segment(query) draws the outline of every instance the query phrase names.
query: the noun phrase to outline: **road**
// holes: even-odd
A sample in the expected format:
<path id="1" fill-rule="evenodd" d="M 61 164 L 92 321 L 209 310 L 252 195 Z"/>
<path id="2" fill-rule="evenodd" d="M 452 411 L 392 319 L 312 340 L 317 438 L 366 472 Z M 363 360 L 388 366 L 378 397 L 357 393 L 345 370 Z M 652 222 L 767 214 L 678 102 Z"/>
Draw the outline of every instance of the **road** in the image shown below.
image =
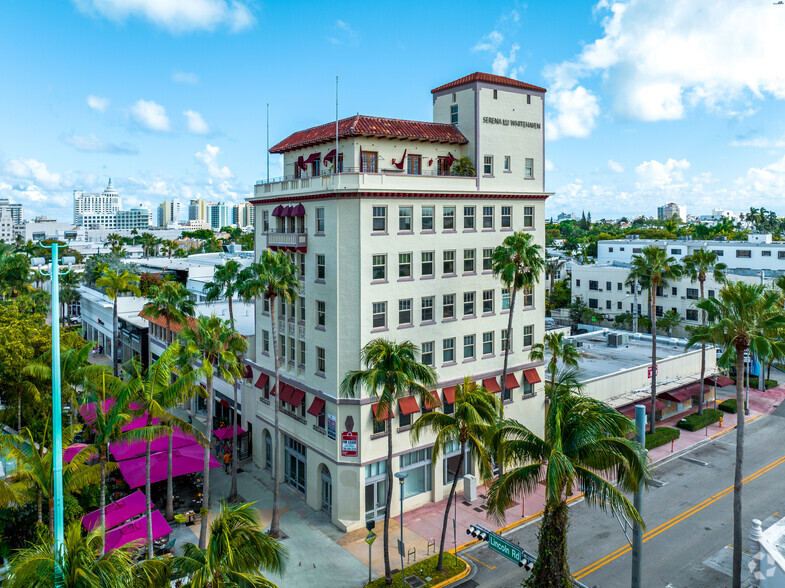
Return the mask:
<path id="1" fill-rule="evenodd" d="M 648 587 L 716 587 L 729 585 L 732 532 L 732 491 L 736 433 L 733 431 L 655 467 L 654 478 L 664 484 L 645 493 L 643 513 L 648 528 L 644 538 L 642 566 L 642 585 Z M 746 426 L 743 498 L 744 552 L 748 552 L 748 536 L 752 518 L 760 518 L 767 527 L 785 513 L 785 419 L 775 414 L 760 417 Z M 574 577 L 589 587 L 621 587 L 630 585 L 631 555 L 627 541 L 616 518 L 580 501 L 571 506 L 571 524 L 568 534 L 569 564 Z M 518 586 L 527 573 L 512 562 L 493 552 L 484 543 L 463 551 L 478 571 L 458 588 Z M 506 533 L 505 537 L 536 554 L 538 525 L 534 522 Z"/>

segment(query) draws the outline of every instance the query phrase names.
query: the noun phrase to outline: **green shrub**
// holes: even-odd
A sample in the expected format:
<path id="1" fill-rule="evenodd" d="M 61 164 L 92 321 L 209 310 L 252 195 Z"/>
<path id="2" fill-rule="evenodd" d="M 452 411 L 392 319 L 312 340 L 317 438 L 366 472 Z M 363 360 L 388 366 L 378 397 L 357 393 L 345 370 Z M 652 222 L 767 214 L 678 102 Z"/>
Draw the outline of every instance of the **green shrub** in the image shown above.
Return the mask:
<path id="1" fill-rule="evenodd" d="M 718 405 L 718 409 L 724 412 L 733 414 L 737 414 L 737 402 L 735 398 L 729 398 L 722 402 Z"/>
<path id="2" fill-rule="evenodd" d="M 655 429 L 655 434 L 646 434 L 645 445 L 647 450 L 664 445 L 680 437 L 680 430 L 676 428 L 662 426 Z"/>
<path id="3" fill-rule="evenodd" d="M 758 376 L 749 376 L 749 387 L 751 388 L 758 389 Z M 767 390 L 774 387 L 778 386 L 778 381 L 770 379 L 765 379 L 765 387 Z M 731 378 L 734 380 L 734 386 L 736 381 L 735 378 Z"/>
<path id="4" fill-rule="evenodd" d="M 699 415 L 695 413 L 689 415 L 677 423 L 677 427 L 691 431 L 695 431 L 704 427 L 708 424 L 718 422 L 722 415 L 722 411 L 713 409 L 705 409 L 703 415 Z"/>

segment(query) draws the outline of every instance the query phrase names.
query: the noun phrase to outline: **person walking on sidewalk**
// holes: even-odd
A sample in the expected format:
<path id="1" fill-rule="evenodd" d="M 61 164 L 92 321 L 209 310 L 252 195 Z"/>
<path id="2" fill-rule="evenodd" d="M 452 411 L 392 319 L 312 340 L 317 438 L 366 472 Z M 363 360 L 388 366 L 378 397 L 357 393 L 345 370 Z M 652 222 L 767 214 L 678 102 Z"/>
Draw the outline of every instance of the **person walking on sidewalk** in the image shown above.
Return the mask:
<path id="1" fill-rule="evenodd" d="M 229 452 L 225 452 L 223 459 L 225 467 L 226 474 L 230 474 L 230 472 L 231 456 Z"/>

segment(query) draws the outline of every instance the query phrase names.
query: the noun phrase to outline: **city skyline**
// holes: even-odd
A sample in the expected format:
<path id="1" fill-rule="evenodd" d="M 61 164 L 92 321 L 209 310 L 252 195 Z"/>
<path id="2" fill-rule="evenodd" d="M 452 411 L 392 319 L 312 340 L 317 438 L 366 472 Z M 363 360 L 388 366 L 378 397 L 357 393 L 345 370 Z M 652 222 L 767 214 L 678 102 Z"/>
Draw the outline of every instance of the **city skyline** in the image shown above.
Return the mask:
<path id="1" fill-rule="evenodd" d="M 656 207 L 670 201 L 686 205 L 689 214 L 707 214 L 716 206 L 737 211 L 763 206 L 776 211 L 785 183 L 785 126 L 782 121 L 785 74 L 776 62 L 785 45 L 778 32 L 785 23 L 785 8 L 763 1 L 752 4 L 681 2 L 582 2 L 558 13 L 545 3 L 472 5 L 416 20 L 394 10 L 384 14 L 385 28 L 377 27 L 379 15 L 350 6 L 284 6 L 210 0 L 191 6 L 176 3 L 81 0 L 47 7 L 21 3 L 6 5 L 0 27 L 6 59 L 0 69 L 11 91 L 0 97 L 0 197 L 24 204 L 27 217 L 72 218 L 72 191 L 101 192 L 110 175 L 127 208 L 200 198 L 235 204 L 252 195 L 254 182 L 266 176 L 266 102 L 270 103 L 270 146 L 293 132 L 335 119 L 335 75 L 339 75 L 339 117 L 360 114 L 431 121 L 431 102 L 422 92 L 474 71 L 496 73 L 546 87 L 546 190 L 556 194 L 546 203 L 547 216 L 589 210 L 595 218 L 657 214 Z M 270 156 L 270 177 L 281 175 L 280 156 Z M 398 68 L 406 64 L 405 85 Z"/>

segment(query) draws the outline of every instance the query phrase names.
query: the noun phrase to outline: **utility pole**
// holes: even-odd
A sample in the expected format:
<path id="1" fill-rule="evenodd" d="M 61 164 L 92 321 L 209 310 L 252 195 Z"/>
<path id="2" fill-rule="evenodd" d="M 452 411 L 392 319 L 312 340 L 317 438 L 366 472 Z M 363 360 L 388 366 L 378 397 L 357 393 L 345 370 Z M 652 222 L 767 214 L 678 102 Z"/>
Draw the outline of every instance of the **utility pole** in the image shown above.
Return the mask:
<path id="1" fill-rule="evenodd" d="M 633 301 L 632 324 L 632 328 L 634 334 L 638 331 L 638 281 L 636 276 L 633 281 Z"/>
<path id="2" fill-rule="evenodd" d="M 642 541 L 643 537 L 642 528 L 639 523 L 633 522 L 632 560 L 631 588 L 641 588 L 642 584 L 641 579 Z M 644 405 L 635 405 L 635 412 L 636 431 L 635 440 L 643 447 L 645 447 L 646 425 L 646 410 Z M 642 510 L 643 488 L 641 483 L 635 492 L 633 499 L 634 506 L 637 512 L 642 516 Z"/>

